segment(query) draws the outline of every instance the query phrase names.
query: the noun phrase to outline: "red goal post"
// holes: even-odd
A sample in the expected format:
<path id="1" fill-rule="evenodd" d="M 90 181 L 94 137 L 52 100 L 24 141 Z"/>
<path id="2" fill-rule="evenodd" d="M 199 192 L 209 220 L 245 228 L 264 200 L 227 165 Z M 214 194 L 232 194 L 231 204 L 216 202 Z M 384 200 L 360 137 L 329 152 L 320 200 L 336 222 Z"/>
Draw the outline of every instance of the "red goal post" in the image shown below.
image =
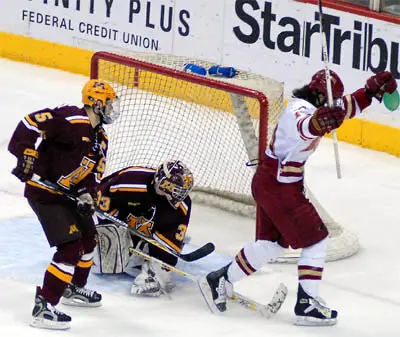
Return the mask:
<path id="1" fill-rule="evenodd" d="M 251 181 L 254 170 L 245 164 L 251 160 L 262 157 L 269 138 L 283 108 L 283 83 L 250 72 L 242 71 L 233 79 L 221 78 L 212 78 L 184 72 L 185 64 L 191 63 L 207 68 L 216 64 L 200 60 L 170 55 L 142 53 L 131 53 L 127 55 L 118 55 L 106 52 L 98 52 L 93 55 L 91 63 L 91 78 L 98 78 L 108 81 L 115 89 L 121 100 L 121 117 L 114 123 L 106 128 L 110 138 L 106 174 L 133 165 L 156 167 L 166 159 L 180 159 L 194 172 L 195 188 L 192 195 L 193 200 L 240 214 L 256 218 L 256 208 L 251 193 Z M 333 220 L 312 195 L 310 200 L 314 203 L 330 230 L 332 238 L 327 260 L 334 260 L 351 255 L 358 249 L 358 239 Z M 293 262 L 298 257 L 299 251 L 289 251 L 279 262 Z"/>

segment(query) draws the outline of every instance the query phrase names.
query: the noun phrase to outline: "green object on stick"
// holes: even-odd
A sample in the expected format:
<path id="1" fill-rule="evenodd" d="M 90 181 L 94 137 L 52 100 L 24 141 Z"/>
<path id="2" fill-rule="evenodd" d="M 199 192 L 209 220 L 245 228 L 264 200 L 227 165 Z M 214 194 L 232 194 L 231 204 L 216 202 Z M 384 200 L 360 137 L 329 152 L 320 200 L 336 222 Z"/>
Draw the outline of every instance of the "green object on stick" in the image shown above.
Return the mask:
<path id="1" fill-rule="evenodd" d="M 383 96 L 383 102 L 386 108 L 391 111 L 394 111 L 398 109 L 400 104 L 400 96 L 398 91 L 396 89 L 392 94 L 386 93 Z"/>

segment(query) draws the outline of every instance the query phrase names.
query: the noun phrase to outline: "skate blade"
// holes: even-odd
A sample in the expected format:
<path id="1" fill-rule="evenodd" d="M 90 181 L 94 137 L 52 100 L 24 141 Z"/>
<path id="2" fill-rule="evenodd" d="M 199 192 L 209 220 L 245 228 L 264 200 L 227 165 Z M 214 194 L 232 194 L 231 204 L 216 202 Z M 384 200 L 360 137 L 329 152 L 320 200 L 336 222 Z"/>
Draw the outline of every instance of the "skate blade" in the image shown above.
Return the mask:
<path id="1" fill-rule="evenodd" d="M 221 312 L 215 304 L 212 297 L 211 291 L 209 287 L 205 277 L 201 278 L 197 281 L 197 282 L 200 292 L 206 303 L 210 311 L 214 314 L 220 314 Z"/>
<path id="2" fill-rule="evenodd" d="M 55 330 L 66 330 L 70 328 L 70 322 L 61 322 L 53 321 L 46 319 L 38 317 L 33 317 L 31 323 L 30 321 L 30 326 L 37 328 Z"/>
<path id="3" fill-rule="evenodd" d="M 99 307 L 102 305 L 101 301 L 97 302 L 89 303 L 84 301 L 77 298 L 72 299 L 63 297 L 61 300 L 61 303 L 65 305 L 71 306 L 82 307 Z"/>
<path id="4" fill-rule="evenodd" d="M 337 324 L 337 318 L 325 319 L 321 319 L 313 317 L 301 316 L 297 316 L 296 321 L 295 319 L 294 325 L 301 326 L 332 326 Z"/>

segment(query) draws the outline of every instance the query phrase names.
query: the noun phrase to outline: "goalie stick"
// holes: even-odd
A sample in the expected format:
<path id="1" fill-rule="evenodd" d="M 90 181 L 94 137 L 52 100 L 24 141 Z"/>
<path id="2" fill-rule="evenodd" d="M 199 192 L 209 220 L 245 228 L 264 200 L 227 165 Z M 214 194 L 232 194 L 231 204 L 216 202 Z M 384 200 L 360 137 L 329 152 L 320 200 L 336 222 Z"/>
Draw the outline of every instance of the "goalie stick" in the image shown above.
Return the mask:
<path id="1" fill-rule="evenodd" d="M 270 318 L 279 311 L 286 298 L 288 291 L 286 287 L 282 282 L 277 289 L 271 301 L 267 304 L 262 304 L 254 300 L 244 296 L 234 291 L 231 296 L 227 296 L 231 301 L 251 311 L 257 312 L 266 318 Z M 128 251 L 144 258 L 146 261 L 152 261 L 160 264 L 163 268 L 182 276 L 192 281 L 198 285 L 201 293 L 212 313 L 216 313 L 211 308 L 205 296 L 205 287 L 208 287 L 207 283 L 201 279 L 189 273 L 183 271 L 160 260 L 148 255 L 141 251 L 131 247 Z"/>
<path id="2" fill-rule="evenodd" d="M 153 245 L 172 255 L 185 261 L 190 262 L 195 261 L 204 257 L 208 255 L 214 251 L 215 247 L 213 243 L 209 242 L 197 249 L 193 251 L 186 254 L 181 254 L 174 251 L 163 245 L 154 239 L 147 236 L 136 230 L 123 221 L 107 213 L 96 208 L 95 210 L 97 214 L 101 217 L 106 219 L 118 226 L 121 226 L 126 228 L 133 234 Z M 69 199 L 76 202 L 78 198 L 74 195 L 62 190 L 55 184 L 49 181 L 41 179 L 36 173 L 31 180 L 35 182 L 53 190 L 60 193 Z"/>
<path id="3" fill-rule="evenodd" d="M 175 252 L 171 250 L 154 239 L 150 238 L 138 231 L 131 227 L 123 221 L 105 212 L 96 209 L 96 213 L 97 213 L 102 217 L 112 222 L 117 225 L 127 228 L 130 232 L 153 245 L 165 251 L 170 254 L 187 262 L 195 261 L 204 257 L 208 255 L 214 251 L 215 247 L 213 243 L 209 242 L 195 250 L 189 253 L 184 254 L 180 254 Z"/>

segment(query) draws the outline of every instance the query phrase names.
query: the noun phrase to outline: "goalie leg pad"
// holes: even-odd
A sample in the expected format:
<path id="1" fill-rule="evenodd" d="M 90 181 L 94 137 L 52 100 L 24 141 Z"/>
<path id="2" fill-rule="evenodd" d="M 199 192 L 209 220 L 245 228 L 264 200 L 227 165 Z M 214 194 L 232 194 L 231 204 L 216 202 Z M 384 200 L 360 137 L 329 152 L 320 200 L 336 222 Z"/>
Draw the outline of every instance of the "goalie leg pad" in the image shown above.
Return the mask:
<path id="1" fill-rule="evenodd" d="M 98 225 L 97 228 L 99 239 L 98 245 L 96 249 L 96 254 L 95 262 L 97 269 L 100 273 L 111 274 L 124 273 L 129 260 L 129 253 L 128 248 L 133 246 L 130 232 L 125 228 L 116 226 L 112 224 L 107 224 L 105 225 Z"/>

